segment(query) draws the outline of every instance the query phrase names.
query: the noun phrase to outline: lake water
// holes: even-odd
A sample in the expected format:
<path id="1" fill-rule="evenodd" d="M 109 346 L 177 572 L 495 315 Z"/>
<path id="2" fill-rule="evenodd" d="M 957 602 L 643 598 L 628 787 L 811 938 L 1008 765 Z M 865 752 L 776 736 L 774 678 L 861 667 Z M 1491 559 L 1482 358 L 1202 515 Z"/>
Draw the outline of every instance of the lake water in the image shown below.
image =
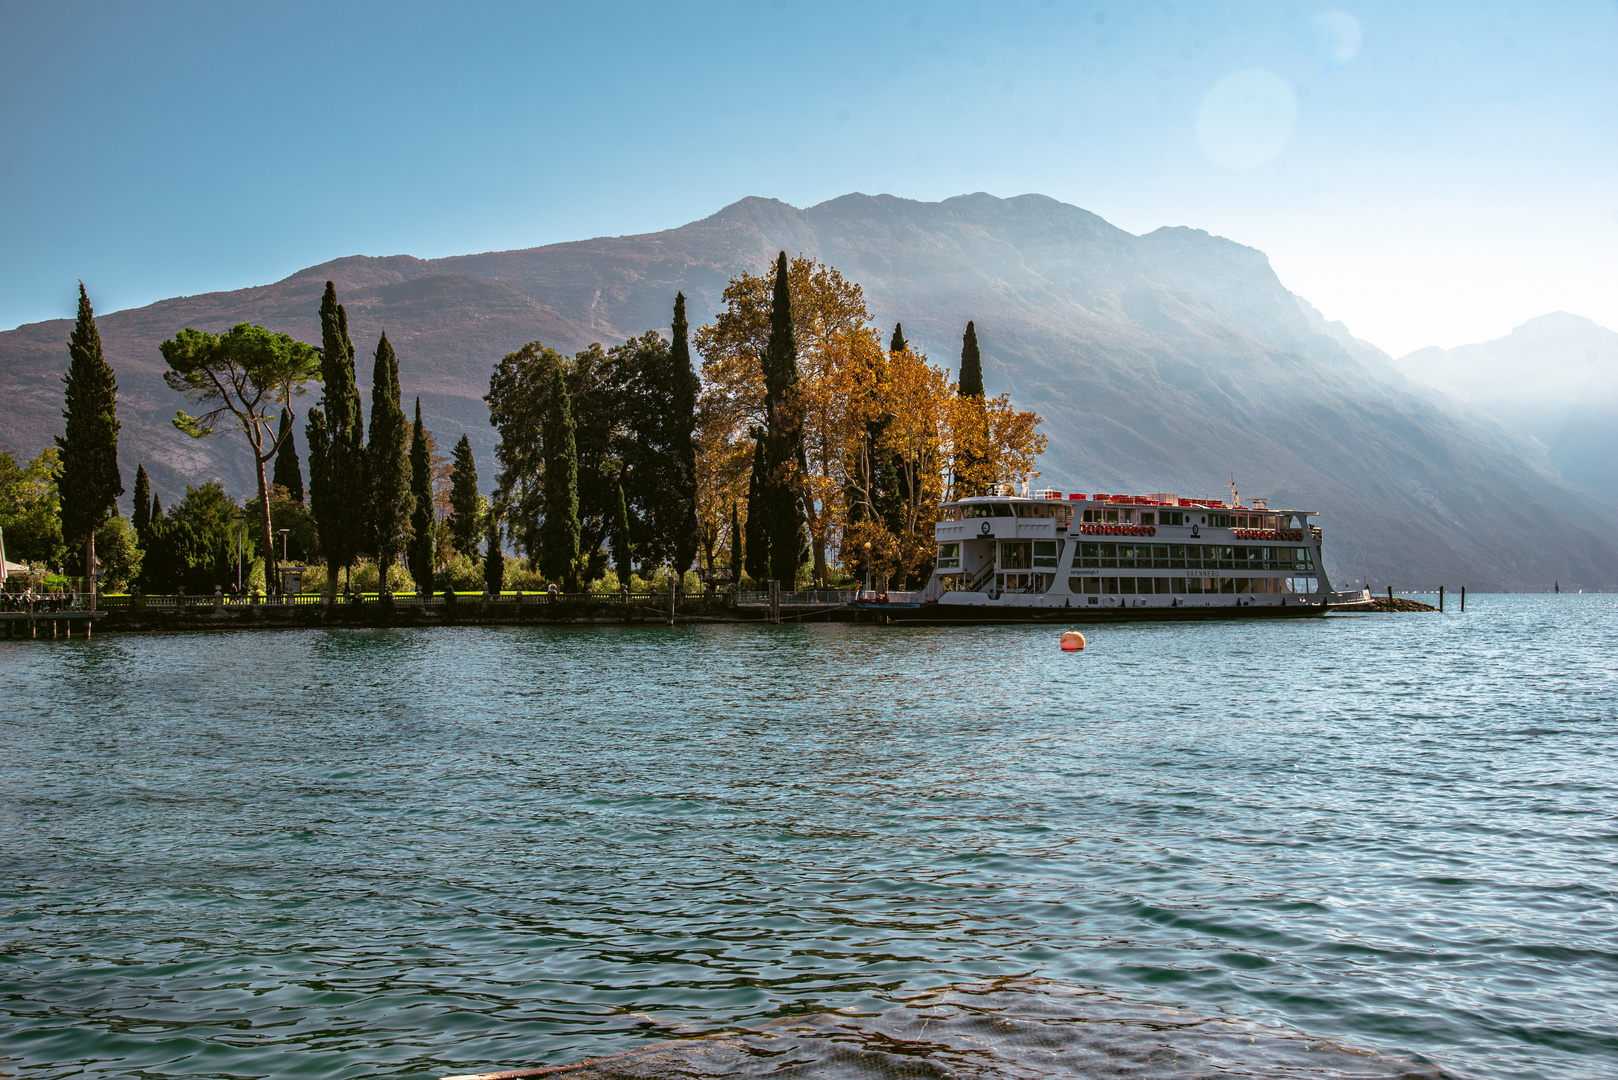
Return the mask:
<path id="1" fill-rule="evenodd" d="M 1086 653 L 1058 653 L 1057 628 L 695 627 L 296 631 L 0 643 L 0 1072 L 30 1076 L 432 1076 L 566 1061 L 777 1020 L 805 1075 L 859 1075 L 848 1056 L 814 1060 L 841 1038 L 909 1058 L 922 1075 L 975 1075 L 947 1044 L 968 1014 L 1044 1030 L 1008 1052 L 1027 1076 L 1063 1074 L 1072 1057 L 1027 1064 L 1052 1031 L 1084 1031 L 1100 1061 L 1141 1063 L 1139 1075 L 1188 1075 L 1248 1038 L 1249 1069 L 1293 1076 L 1401 1075 L 1400 1066 L 1332 1052 L 1329 1044 L 1392 1055 L 1454 1076 L 1570 1078 L 1618 1074 L 1618 596 L 1470 596 L 1466 615 L 1384 615 L 1282 623 L 1090 626 Z M 739 1072 L 763 1062 L 744 1037 L 725 1043 Z"/>

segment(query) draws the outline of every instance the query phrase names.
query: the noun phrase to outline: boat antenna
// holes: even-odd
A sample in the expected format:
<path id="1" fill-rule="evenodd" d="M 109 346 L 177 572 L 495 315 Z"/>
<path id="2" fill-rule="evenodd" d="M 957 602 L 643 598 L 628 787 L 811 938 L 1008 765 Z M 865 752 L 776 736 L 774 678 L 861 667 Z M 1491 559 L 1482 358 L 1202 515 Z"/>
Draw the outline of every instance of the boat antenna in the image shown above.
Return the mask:
<path id="1" fill-rule="evenodd" d="M 1230 488 L 1233 506 L 1237 508 L 1241 507 L 1238 491 L 1234 482 L 1233 473 L 1230 473 Z"/>

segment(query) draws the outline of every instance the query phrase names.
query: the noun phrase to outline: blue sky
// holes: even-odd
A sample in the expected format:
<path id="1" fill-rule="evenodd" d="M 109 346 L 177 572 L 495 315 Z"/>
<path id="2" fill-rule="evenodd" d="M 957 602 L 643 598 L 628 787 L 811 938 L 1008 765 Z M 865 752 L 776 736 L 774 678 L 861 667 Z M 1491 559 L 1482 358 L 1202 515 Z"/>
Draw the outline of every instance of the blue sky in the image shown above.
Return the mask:
<path id="1" fill-rule="evenodd" d="M 103 312 L 182 294 L 259 284 L 346 253 L 444 255 L 674 227 L 750 194 L 806 206 L 853 190 L 931 200 L 981 190 L 1004 196 L 1037 191 L 1084 207 L 1135 233 L 1167 224 L 1198 226 L 1267 251 L 1285 284 L 1390 353 L 1492 338 L 1535 315 L 1560 308 L 1618 327 L 1618 4 L 1107 3 L 810 4 L 773 0 L 741 4 L 42 4 L 0 0 L 0 327 L 71 314 L 79 277 Z"/>

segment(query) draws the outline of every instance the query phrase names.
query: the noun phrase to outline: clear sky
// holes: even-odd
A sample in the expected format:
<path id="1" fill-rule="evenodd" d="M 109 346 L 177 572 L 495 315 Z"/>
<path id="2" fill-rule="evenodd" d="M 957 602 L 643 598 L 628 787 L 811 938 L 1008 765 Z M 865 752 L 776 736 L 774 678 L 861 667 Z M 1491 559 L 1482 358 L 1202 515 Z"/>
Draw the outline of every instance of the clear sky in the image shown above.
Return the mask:
<path id="1" fill-rule="evenodd" d="M 1561 308 L 1618 328 L 1618 4 L 1608 1 L 1407 4 L 1006 2 L 874 5 L 765 0 L 734 4 L 186 4 L 0 0 L 0 327 L 71 314 L 80 277 L 103 312 L 180 294 L 261 284 L 330 258 L 356 253 L 437 256 L 675 227 L 752 194 L 805 206 L 855 190 L 931 200 L 981 190 L 1004 196 L 1036 191 L 1089 209 L 1135 233 L 1167 224 L 1197 226 L 1266 251 L 1285 284 L 1390 353 L 1496 338 L 1530 317 Z"/>

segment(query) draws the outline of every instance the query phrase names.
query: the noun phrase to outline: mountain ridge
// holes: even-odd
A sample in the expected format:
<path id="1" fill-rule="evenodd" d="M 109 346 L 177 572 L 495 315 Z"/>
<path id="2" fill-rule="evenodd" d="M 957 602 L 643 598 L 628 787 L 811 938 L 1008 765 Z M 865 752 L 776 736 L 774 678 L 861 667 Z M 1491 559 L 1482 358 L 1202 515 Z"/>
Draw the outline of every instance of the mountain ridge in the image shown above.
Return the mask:
<path id="1" fill-rule="evenodd" d="M 181 401 L 163 386 L 156 343 L 189 323 L 213 330 L 243 318 L 318 341 L 317 296 L 329 276 L 349 310 L 362 379 L 369 377 L 369 348 L 384 325 L 398 353 L 406 396 L 422 395 L 424 412 L 444 445 L 466 429 L 488 482 L 494 441 L 481 400 L 489 371 L 500 356 L 535 338 L 566 352 L 667 326 L 675 290 L 685 291 L 694 324 L 712 317 L 726 282 L 740 269 L 763 273 L 778 249 L 823 260 L 862 285 L 879 324 L 903 321 L 908 338 L 953 370 L 966 319 L 977 321 L 990 393 L 1005 391 L 1045 416 L 1047 480 L 1064 489 L 1218 493 L 1233 471 L 1241 488 L 1327 512 L 1327 565 L 1339 586 L 1363 576 L 1404 587 L 1468 584 L 1472 587 L 1618 586 L 1617 506 L 1575 489 L 1519 452 L 1510 435 L 1455 403 L 1438 402 L 1410 387 L 1388 357 L 1287 290 L 1261 251 L 1189 226 L 1170 226 L 1136 237 L 1086 210 L 1038 194 L 1000 198 L 980 192 L 932 203 L 853 193 L 801 209 L 777 200 L 749 196 L 685 226 L 656 232 L 440 258 L 346 256 L 296 272 L 271 285 L 164 301 L 101 318 L 103 339 L 128 395 L 122 461 L 128 474 L 143 460 L 167 503 L 177 485 L 218 475 L 239 492 L 247 487 L 240 454 L 222 438 L 191 446 L 166 424 Z M 61 320 L 0 333 L 0 387 L 58 416 L 68 322 Z M 1527 518 L 1565 523 L 1554 542 L 1494 511 L 1504 491 Z M 42 443 L 52 424 L 13 425 L 2 438 L 21 450 Z"/>

